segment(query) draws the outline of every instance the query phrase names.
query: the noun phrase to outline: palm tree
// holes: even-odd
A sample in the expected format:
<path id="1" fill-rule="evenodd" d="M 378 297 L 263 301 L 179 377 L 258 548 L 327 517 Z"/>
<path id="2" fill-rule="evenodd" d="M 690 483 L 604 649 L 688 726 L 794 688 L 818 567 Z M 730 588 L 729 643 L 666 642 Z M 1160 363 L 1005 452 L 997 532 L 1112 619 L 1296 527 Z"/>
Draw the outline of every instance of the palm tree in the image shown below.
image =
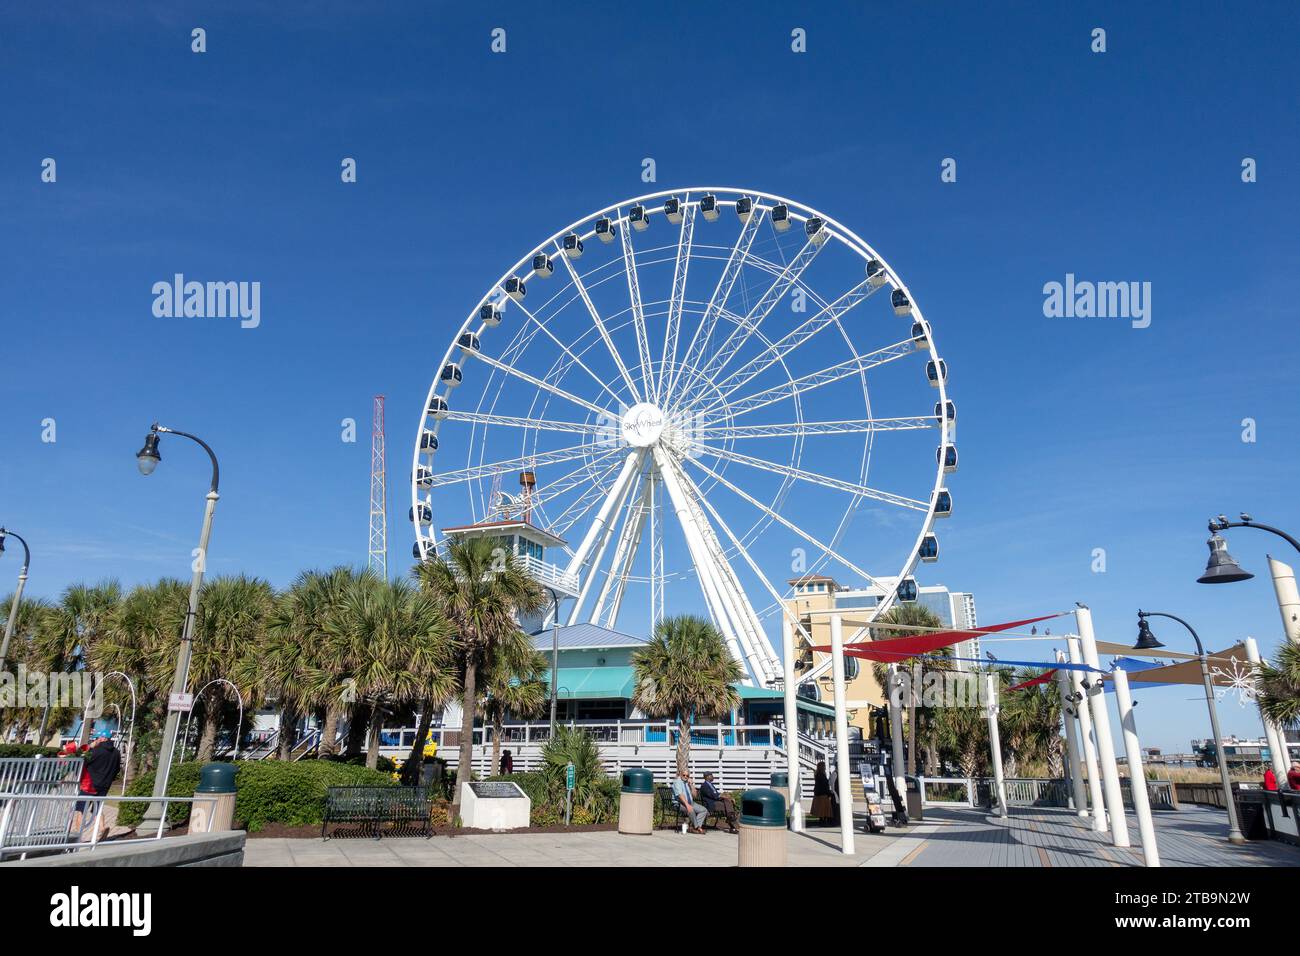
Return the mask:
<path id="1" fill-rule="evenodd" d="M 114 611 L 121 599 L 121 588 L 116 580 L 107 580 L 95 585 L 75 584 L 66 589 L 53 609 L 43 616 L 33 640 L 34 662 L 47 673 L 70 672 L 83 669 L 94 656 L 96 645 L 110 628 Z M 89 722 L 83 720 L 79 739 L 85 744 L 90 730 Z M 48 724 L 48 713 L 42 720 L 41 733 L 45 734 Z"/>
<path id="2" fill-rule="evenodd" d="M 276 698 L 281 708 L 281 752 L 286 759 L 292 746 L 291 729 L 300 714 L 319 709 L 323 714 L 318 754 L 325 757 L 335 753 L 339 725 L 350 704 L 340 699 L 336 684 L 351 676 L 344 672 L 345 661 L 333 654 L 342 646 L 327 640 L 327 625 L 339 616 L 345 593 L 360 579 L 360 574 L 341 565 L 326 572 L 312 571 L 302 573 L 278 598 L 269 616 L 264 641 L 260 679 L 263 693 Z M 331 674 L 338 678 L 336 682 L 309 679 L 312 675 Z"/>
<path id="3" fill-rule="evenodd" d="M 522 656 L 501 655 L 482 677 L 485 692 L 480 702 L 485 720 L 491 723 L 493 729 L 492 772 L 500 766 L 501 739 L 504 721 L 507 715 L 520 719 L 539 717 L 545 712 L 549 697 L 549 663 L 545 655 L 528 646 Z"/>
<path id="4" fill-rule="evenodd" d="M 559 725 L 553 738 L 547 741 L 542 750 L 542 772 L 548 783 L 548 788 L 552 794 L 562 793 L 565 786 L 565 778 L 568 764 L 574 764 L 574 785 L 573 802 L 575 806 L 591 806 L 598 796 L 597 785 L 605 776 L 598 745 L 591 735 L 581 728 Z"/>
<path id="5" fill-rule="evenodd" d="M 1015 776 L 1019 765 L 1027 761 L 1042 762 L 1049 777 L 1061 776 L 1064 771 L 1063 757 L 1065 741 L 1061 733 L 1061 707 L 1059 691 L 1054 683 L 1027 687 L 1009 694 L 1001 693 L 1000 724 L 1008 730 L 1005 741 L 1008 752 L 1009 776 Z M 999 690 L 1004 691 L 1008 681 L 1021 682 L 1040 676 L 1038 671 L 1025 671 L 1013 677 L 1008 669 L 998 669 L 1006 674 L 999 682 Z"/>
<path id="6" fill-rule="evenodd" d="M 267 620 L 274 602 L 274 593 L 269 583 L 257 578 L 237 575 L 217 577 L 205 582 L 201 593 L 194 633 L 189 684 L 193 688 L 205 688 L 202 698 L 203 718 L 196 757 L 201 763 L 211 760 L 231 692 L 230 686 L 220 681 L 228 680 L 235 684 L 245 706 L 258 699 L 249 677 L 260 669 L 260 656 Z M 156 649 L 161 670 L 175 658 L 176 644 L 167 641 Z"/>
<path id="7" fill-rule="evenodd" d="M 878 623 L 904 626 L 900 628 L 873 630 L 873 640 L 882 640 L 922 636 L 929 632 L 916 628 L 926 628 L 938 631 L 944 626 L 936 614 L 925 606 L 915 603 L 901 603 L 893 606 L 878 619 Z M 906 760 L 906 773 L 913 776 L 916 772 L 917 762 L 919 681 L 922 669 L 927 662 L 918 656 L 894 662 L 900 668 L 911 668 L 913 676 L 913 685 L 907 697 L 907 728 L 908 736 Z M 887 664 L 877 661 L 873 666 L 873 674 L 879 686 L 883 689 L 888 688 Z M 950 656 L 950 651 L 946 647 L 937 652 L 937 656 Z M 932 715 L 925 713 L 927 719 Z"/>
<path id="8" fill-rule="evenodd" d="M 698 718 L 719 719 L 739 706 L 739 696 L 734 686 L 742 677 L 739 663 L 732 657 L 720 632 L 707 620 L 691 615 L 662 618 L 647 645 L 633 654 L 634 684 L 633 704 L 648 716 L 676 720 L 678 727 L 676 760 L 679 773 L 689 770 L 690 737 L 693 721 Z"/>
<path id="9" fill-rule="evenodd" d="M 516 556 L 494 539 L 482 537 L 455 537 L 447 542 L 445 552 L 419 564 L 414 573 L 422 588 L 443 610 L 459 642 L 462 702 L 462 717 L 456 785 L 452 803 L 453 813 L 459 808 L 462 785 L 472 779 L 473 730 L 479 695 L 477 685 L 478 673 L 490 670 L 498 658 L 524 654 L 523 647 L 531 648 L 531 640 L 518 628 L 517 615 L 538 610 L 544 605 L 543 591 L 518 560 Z"/>
<path id="10" fill-rule="evenodd" d="M 1300 724 L 1300 645 L 1287 641 L 1279 650 L 1272 663 L 1261 664 L 1258 686 L 1260 708 L 1269 720 L 1283 727 L 1294 727 Z"/>
<path id="11" fill-rule="evenodd" d="M 339 614 L 326 622 L 326 635 L 338 646 L 349 677 L 341 683 L 337 674 L 326 673 L 317 676 L 318 688 L 322 680 L 333 680 L 337 695 L 354 692 L 371 704 L 367 738 L 367 767 L 375 769 L 379 757 L 380 735 L 385 714 L 422 699 L 440 707 L 456 690 L 455 656 L 456 646 L 450 639 L 446 620 L 432 596 L 403 581 L 385 582 L 364 574 L 345 592 Z"/>
<path id="12" fill-rule="evenodd" d="M 20 666 L 32 671 L 35 656 L 34 643 L 36 632 L 52 609 L 52 605 L 43 599 L 35 598 L 25 598 L 20 600 L 15 617 L 13 638 L 4 668 L 16 674 Z M 17 700 L 0 702 L 0 741 L 7 740 L 11 731 L 16 731 L 16 740 L 22 742 L 31 726 L 40 720 L 41 708 L 28 706 L 16 707 Z M 0 610 L 6 614 L 6 618 L 0 621 L 0 628 L 7 626 L 7 617 L 14 596 L 10 594 L 4 598 Z"/>

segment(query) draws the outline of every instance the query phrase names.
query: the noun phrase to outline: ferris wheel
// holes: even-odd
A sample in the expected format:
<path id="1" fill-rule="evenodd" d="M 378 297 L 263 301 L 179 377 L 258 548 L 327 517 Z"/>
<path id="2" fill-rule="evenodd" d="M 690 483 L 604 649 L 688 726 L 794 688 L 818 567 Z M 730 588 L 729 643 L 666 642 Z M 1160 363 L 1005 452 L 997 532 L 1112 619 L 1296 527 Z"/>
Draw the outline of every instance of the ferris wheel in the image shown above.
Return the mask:
<path id="1" fill-rule="evenodd" d="M 649 628 L 666 613 L 704 607 L 753 682 L 767 686 L 782 672 L 768 630 L 786 610 L 792 584 L 838 575 L 874 591 L 862 615 L 869 620 L 897 602 L 917 600 L 917 563 L 939 557 L 933 523 L 953 510 L 945 476 L 956 471 L 955 410 L 930 325 L 896 272 L 857 235 L 825 214 L 774 194 L 720 187 L 693 187 L 628 199 L 569 224 L 522 257 L 486 290 L 450 341 L 427 392 L 413 454 L 410 518 L 415 530 L 414 557 L 424 561 L 441 540 L 434 524 L 490 528 L 522 522 L 529 528 L 529 568 L 570 600 L 559 619 L 613 627 L 634 615 Z"/>

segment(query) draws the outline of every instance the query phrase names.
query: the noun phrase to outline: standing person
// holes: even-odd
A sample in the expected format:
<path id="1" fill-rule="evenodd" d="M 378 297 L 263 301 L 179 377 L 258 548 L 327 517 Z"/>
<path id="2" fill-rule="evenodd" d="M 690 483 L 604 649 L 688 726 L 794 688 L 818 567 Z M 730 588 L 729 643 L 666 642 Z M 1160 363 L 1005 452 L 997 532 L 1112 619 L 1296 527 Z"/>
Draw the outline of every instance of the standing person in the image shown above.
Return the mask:
<path id="1" fill-rule="evenodd" d="M 1300 790 L 1300 762 L 1293 762 L 1287 774 L 1287 779 L 1288 787 L 1293 790 Z"/>
<path id="2" fill-rule="evenodd" d="M 679 806 L 688 819 L 690 832 L 700 834 L 704 833 L 702 825 L 707 816 L 707 810 L 702 806 L 696 804 L 692 797 L 692 791 L 688 771 L 682 770 L 672 785 L 672 792 Z"/>
<path id="3" fill-rule="evenodd" d="M 85 755 L 84 769 L 81 784 L 81 792 L 86 795 L 101 797 L 106 796 L 121 767 L 121 755 L 113 741 L 112 734 L 106 731 L 98 731 L 93 734 L 89 749 Z M 92 819 L 98 817 L 102 824 L 102 816 L 90 801 L 83 801 L 78 804 L 78 809 L 89 809 Z M 92 834 L 92 839 L 98 839 L 97 834 Z"/>
<path id="4" fill-rule="evenodd" d="M 510 749 L 504 750 L 500 759 L 499 769 L 500 775 L 509 775 L 513 773 L 513 759 Z"/>
<path id="5" fill-rule="evenodd" d="M 1277 791 L 1279 788 L 1275 773 L 1271 767 L 1267 767 L 1263 777 L 1263 788 L 1267 791 Z"/>
<path id="6" fill-rule="evenodd" d="M 723 794 L 719 791 L 713 780 L 713 772 L 706 772 L 702 783 L 699 788 L 699 796 L 701 801 L 708 810 L 714 812 L 721 812 L 727 820 L 729 833 L 735 834 L 739 832 L 737 826 L 737 816 L 733 800 L 729 795 Z"/>
<path id="7" fill-rule="evenodd" d="M 833 820 L 834 814 L 834 809 L 830 784 L 827 774 L 825 761 L 818 761 L 815 772 L 812 807 L 810 809 L 810 816 L 818 818 L 822 823 Z"/>

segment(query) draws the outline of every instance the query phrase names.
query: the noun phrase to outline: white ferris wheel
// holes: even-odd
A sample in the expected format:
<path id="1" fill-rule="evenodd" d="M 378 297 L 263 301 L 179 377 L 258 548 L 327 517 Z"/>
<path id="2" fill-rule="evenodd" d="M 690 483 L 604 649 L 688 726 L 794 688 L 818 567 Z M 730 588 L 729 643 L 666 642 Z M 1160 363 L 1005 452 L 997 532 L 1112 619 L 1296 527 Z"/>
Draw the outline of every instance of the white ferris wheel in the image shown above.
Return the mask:
<path id="1" fill-rule="evenodd" d="M 903 281 L 866 242 L 827 215 L 787 199 L 748 189 L 693 187 L 632 198 L 586 216 L 552 235 L 507 270 L 477 302 L 447 347 L 422 407 L 410 482 L 416 559 L 424 560 L 439 544 L 434 519 L 463 527 L 523 522 L 542 530 L 548 553 L 521 552 L 539 577 L 569 599 L 560 621 L 651 627 L 665 614 L 704 607 L 754 684 L 779 681 L 782 668 L 767 629 L 778 627 L 793 578 L 837 574 L 873 587 L 878 596 L 864 617 L 917 597 L 916 564 L 939 557 L 933 521 L 952 512 L 944 476 L 956 470 L 955 411 L 931 328 Z"/>

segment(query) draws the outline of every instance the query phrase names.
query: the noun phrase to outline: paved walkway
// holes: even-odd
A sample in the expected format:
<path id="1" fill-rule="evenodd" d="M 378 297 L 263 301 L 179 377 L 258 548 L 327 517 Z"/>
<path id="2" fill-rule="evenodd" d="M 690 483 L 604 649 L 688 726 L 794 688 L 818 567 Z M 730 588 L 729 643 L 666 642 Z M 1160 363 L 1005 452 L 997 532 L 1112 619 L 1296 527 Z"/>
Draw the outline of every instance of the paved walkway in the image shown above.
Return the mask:
<path id="1" fill-rule="evenodd" d="M 979 811 L 950 809 L 926 810 L 924 822 L 935 828 L 915 841 L 912 852 L 899 863 L 908 866 L 1051 867 L 1107 867 L 1144 865 L 1137 828 L 1130 816 L 1130 848 L 1114 848 L 1109 835 L 1097 833 L 1072 810 L 1053 808 L 1016 808 L 1006 821 Z M 1239 848 L 1226 842 L 1226 814 L 1220 810 L 1186 806 L 1179 810 L 1153 814 L 1161 865 L 1167 867 L 1210 866 L 1300 866 L 1300 849 L 1278 842 L 1252 841 Z"/>
<path id="2" fill-rule="evenodd" d="M 246 841 L 246 866 L 560 866 L 719 867 L 736 865 L 738 837 L 714 830 L 702 836 L 663 830 L 649 836 L 624 836 L 612 831 L 553 834 L 523 832 L 374 840 L 364 838 L 306 839 L 254 838 Z M 927 810 L 924 821 L 903 831 L 890 828 L 883 834 L 855 833 L 855 853 L 849 857 L 840 852 L 839 829 L 815 828 L 789 836 L 788 855 L 791 866 L 992 866 L 1142 866 L 1136 827 L 1130 827 L 1134 848 L 1119 850 L 1072 811 L 1052 808 L 1017 808 L 1006 822 L 983 811 L 949 809 Z M 1300 849 L 1279 843 L 1252 842 L 1238 849 L 1224 840 L 1226 818 L 1222 811 L 1186 807 L 1179 811 L 1156 814 L 1157 838 L 1163 866 L 1300 866 Z"/>

